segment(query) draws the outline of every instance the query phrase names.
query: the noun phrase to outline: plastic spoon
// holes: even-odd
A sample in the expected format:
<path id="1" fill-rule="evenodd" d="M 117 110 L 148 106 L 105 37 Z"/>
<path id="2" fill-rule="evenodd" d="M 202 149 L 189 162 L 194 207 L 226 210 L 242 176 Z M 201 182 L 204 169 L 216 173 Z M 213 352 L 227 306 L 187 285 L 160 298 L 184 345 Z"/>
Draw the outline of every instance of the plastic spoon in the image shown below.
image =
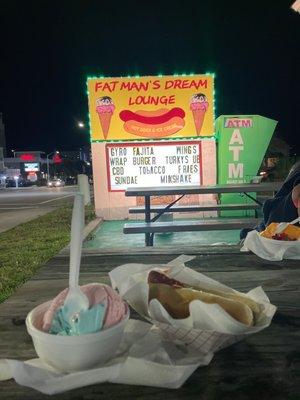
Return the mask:
<path id="1" fill-rule="evenodd" d="M 89 309 L 89 301 L 86 295 L 83 293 L 78 285 L 79 274 L 81 259 L 82 239 L 84 224 L 84 198 L 82 194 L 75 194 L 74 203 L 72 215 L 71 228 L 70 257 L 69 284 L 69 290 L 64 303 L 64 309 L 66 310 L 66 314 L 69 320 L 77 316 L 80 311 Z"/>
<path id="2" fill-rule="evenodd" d="M 292 225 L 295 224 L 300 221 L 300 217 L 297 218 L 290 222 L 289 223 L 285 222 L 279 223 L 275 231 L 275 234 L 279 234 L 283 232 L 286 228 L 288 225 Z"/>

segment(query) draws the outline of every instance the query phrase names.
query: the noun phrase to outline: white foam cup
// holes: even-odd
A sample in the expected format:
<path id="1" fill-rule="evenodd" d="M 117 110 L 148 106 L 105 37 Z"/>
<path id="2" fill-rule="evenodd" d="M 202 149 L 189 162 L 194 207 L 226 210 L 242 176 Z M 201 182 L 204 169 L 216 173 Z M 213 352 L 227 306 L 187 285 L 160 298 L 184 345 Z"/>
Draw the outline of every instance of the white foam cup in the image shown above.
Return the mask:
<path id="1" fill-rule="evenodd" d="M 88 369 L 98 365 L 103 364 L 114 356 L 122 339 L 124 331 L 125 325 L 129 318 L 129 307 L 125 317 L 117 324 L 109 328 L 94 333 L 77 336 L 63 336 L 46 333 L 41 330 L 43 315 L 50 306 L 51 300 L 36 307 L 27 315 L 26 322 L 27 330 L 33 341 L 36 352 L 42 361 L 60 371 L 65 372 L 70 372 Z"/>

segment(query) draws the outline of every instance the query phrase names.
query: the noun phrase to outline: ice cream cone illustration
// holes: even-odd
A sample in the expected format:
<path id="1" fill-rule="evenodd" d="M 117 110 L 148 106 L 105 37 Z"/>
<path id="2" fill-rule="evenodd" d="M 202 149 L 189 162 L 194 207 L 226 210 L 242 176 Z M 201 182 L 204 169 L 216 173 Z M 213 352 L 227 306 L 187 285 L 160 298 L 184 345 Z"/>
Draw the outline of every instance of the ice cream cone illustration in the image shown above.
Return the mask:
<path id="1" fill-rule="evenodd" d="M 200 136 L 202 127 L 204 120 L 205 114 L 209 105 L 204 94 L 200 93 L 193 95 L 190 102 L 190 108 L 193 114 L 194 121 L 196 130 L 197 136 Z"/>
<path id="2" fill-rule="evenodd" d="M 113 103 L 112 99 L 108 96 L 104 96 L 96 100 L 96 111 L 98 115 L 101 126 L 104 139 L 106 139 L 108 135 L 112 116 L 115 109 L 115 105 Z"/>

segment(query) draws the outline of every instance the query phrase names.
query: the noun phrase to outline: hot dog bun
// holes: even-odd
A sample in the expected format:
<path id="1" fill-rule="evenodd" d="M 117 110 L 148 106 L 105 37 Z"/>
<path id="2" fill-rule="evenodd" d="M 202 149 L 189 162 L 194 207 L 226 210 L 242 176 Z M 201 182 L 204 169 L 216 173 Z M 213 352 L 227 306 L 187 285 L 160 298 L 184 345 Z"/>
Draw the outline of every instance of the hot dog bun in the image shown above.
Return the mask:
<path id="1" fill-rule="evenodd" d="M 248 326 L 253 326 L 253 311 L 245 304 L 239 301 L 235 301 L 224 297 L 205 292 L 195 290 L 187 288 L 174 288 L 171 286 L 164 284 L 149 284 L 149 302 L 153 299 L 157 299 L 174 319 L 180 319 L 187 318 L 189 315 L 189 305 L 192 300 L 200 300 L 205 303 L 210 304 L 217 304 L 221 307 L 232 317 L 238 321 Z"/>
<path id="2" fill-rule="evenodd" d="M 162 109 L 152 110 L 138 110 L 135 112 L 137 115 L 153 117 L 164 115 L 169 111 L 169 110 L 165 108 L 160 108 Z"/>
<path id="3" fill-rule="evenodd" d="M 233 300 L 236 300 L 246 304 L 250 307 L 254 315 L 261 313 L 261 306 L 256 302 L 244 294 L 239 292 L 231 293 L 220 290 L 214 289 L 209 289 L 209 292 L 205 287 L 200 285 L 194 286 L 185 284 L 179 281 L 169 277 L 165 273 L 159 272 L 161 271 L 151 270 L 148 276 L 148 283 L 164 283 L 176 287 L 188 288 L 213 294 Z"/>
<path id="4" fill-rule="evenodd" d="M 175 318 L 187 318 L 189 311 L 188 304 L 195 298 L 210 304 L 218 304 L 230 315 L 237 320 L 249 326 L 253 325 L 257 316 L 261 312 L 261 307 L 259 304 L 242 293 L 230 293 L 219 290 L 206 288 L 198 286 L 189 286 L 177 280 L 170 278 L 165 274 L 154 270 L 148 274 L 149 292 L 149 300 L 156 297 L 160 302 L 163 301 L 162 305 L 166 306 L 167 311 Z M 171 295 L 171 300 L 168 299 Z"/>

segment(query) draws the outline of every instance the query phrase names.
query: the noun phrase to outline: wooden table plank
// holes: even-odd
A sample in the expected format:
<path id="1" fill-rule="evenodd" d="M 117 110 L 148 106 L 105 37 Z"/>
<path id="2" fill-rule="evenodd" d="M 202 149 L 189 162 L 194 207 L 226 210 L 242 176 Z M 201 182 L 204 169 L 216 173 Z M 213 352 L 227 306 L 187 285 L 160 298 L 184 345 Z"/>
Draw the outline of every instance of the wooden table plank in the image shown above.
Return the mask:
<path id="1" fill-rule="evenodd" d="M 125 192 L 125 196 L 157 196 L 168 195 L 193 194 L 208 194 L 215 193 L 219 194 L 223 193 L 266 192 L 273 192 L 277 190 L 282 186 L 282 182 L 265 182 L 258 184 L 231 184 L 209 185 L 202 185 L 180 186 L 174 186 L 142 187 L 132 187 L 128 188 Z"/>
<path id="2" fill-rule="evenodd" d="M 193 268 L 201 270 L 220 271 L 256 270 L 279 270 L 287 268 L 297 270 L 299 270 L 299 260 L 268 261 L 249 253 L 243 253 L 238 250 L 236 252 L 206 253 L 197 254 L 195 252 L 191 254 L 196 256 L 193 260 L 189 261 L 186 265 Z M 101 270 L 102 272 L 106 272 L 122 264 L 127 263 L 167 263 L 171 261 L 181 254 L 185 254 L 190 255 L 191 253 L 185 248 L 182 252 L 178 252 L 174 249 L 169 250 L 169 254 L 141 253 L 128 255 L 124 259 L 124 255 L 116 254 L 101 254 L 83 254 L 81 272 Z M 65 255 L 57 257 L 49 261 L 46 266 L 42 267 L 32 279 L 39 279 L 40 274 L 51 274 L 54 269 L 55 273 L 61 270 L 68 271 L 69 265 L 69 257 L 66 253 Z"/>

